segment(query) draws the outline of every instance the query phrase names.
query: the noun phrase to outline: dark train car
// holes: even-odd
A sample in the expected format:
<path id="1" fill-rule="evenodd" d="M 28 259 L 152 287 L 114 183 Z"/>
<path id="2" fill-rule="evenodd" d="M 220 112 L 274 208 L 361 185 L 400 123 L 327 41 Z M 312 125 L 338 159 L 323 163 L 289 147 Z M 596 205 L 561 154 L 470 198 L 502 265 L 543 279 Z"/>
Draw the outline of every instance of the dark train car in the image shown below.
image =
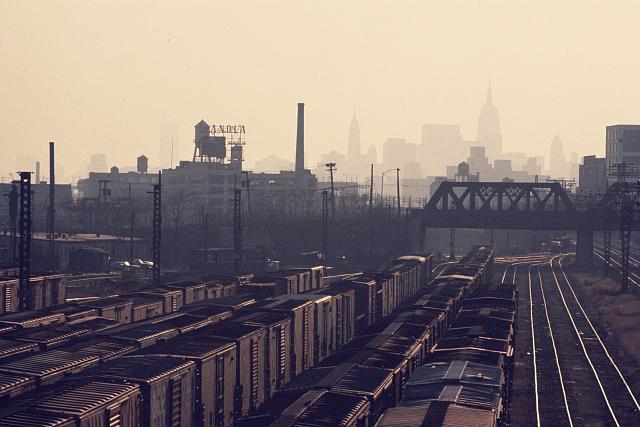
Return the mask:
<path id="1" fill-rule="evenodd" d="M 336 317 L 336 326 L 335 333 L 336 351 L 339 351 L 355 337 L 355 291 L 352 287 L 338 283 L 332 283 L 326 288 L 316 291 L 318 294 L 327 295 L 331 295 L 333 306 L 332 308 Z"/>
<path id="2" fill-rule="evenodd" d="M 421 364 L 423 357 L 422 350 L 423 344 L 419 339 L 406 336 L 395 335 L 381 333 L 377 335 L 365 345 L 365 348 L 374 349 L 399 354 L 406 358 L 409 364 L 410 372 L 414 372 L 412 371 Z"/>
<path id="3" fill-rule="evenodd" d="M 66 376 L 79 372 L 87 368 L 95 365 L 99 362 L 99 358 L 95 356 L 80 354 L 71 354 L 57 349 L 31 355 L 9 362 L 0 364 L 0 372 L 11 374 L 18 374 L 36 378 L 36 382 L 38 386 L 50 385 L 59 381 Z"/>
<path id="4" fill-rule="evenodd" d="M 27 289 L 28 299 L 27 309 L 32 310 L 40 310 L 55 305 L 64 304 L 66 295 L 66 280 L 64 275 L 58 274 L 59 275 L 36 276 L 29 278 L 29 284 Z"/>
<path id="5" fill-rule="evenodd" d="M 202 318 L 207 320 L 210 324 L 214 324 L 232 317 L 233 311 L 229 308 L 210 305 L 205 305 L 193 310 L 186 312 L 191 316 Z"/>
<path id="6" fill-rule="evenodd" d="M 75 426 L 82 427 L 107 427 L 115 425 L 128 426 L 141 426 L 140 415 L 141 396 L 140 387 L 135 384 L 119 384 L 102 381 L 88 381 L 72 384 L 68 384 L 50 395 L 39 400 L 31 407 L 36 411 L 59 414 L 72 417 L 75 421 Z"/>
<path id="7" fill-rule="evenodd" d="M 414 366 L 417 362 L 418 365 L 422 363 L 430 349 L 429 345 L 432 341 L 430 328 L 415 324 L 406 321 L 402 318 L 398 319 L 396 317 L 383 332 L 383 334 L 387 334 L 399 338 L 404 338 L 417 341 L 419 347 L 419 351 L 417 355 L 417 361 L 414 361 Z"/>
<path id="8" fill-rule="evenodd" d="M 376 368 L 365 366 L 355 365 L 336 380 L 330 387 L 331 391 L 366 397 L 369 400 L 370 408 L 369 420 L 372 426 L 377 420 L 384 410 L 394 405 L 393 385 L 393 375 L 389 370 Z"/>
<path id="9" fill-rule="evenodd" d="M 138 292 L 133 292 L 126 295 L 153 295 L 161 297 L 163 301 L 163 312 L 166 314 L 176 312 L 182 308 L 184 304 L 184 297 L 182 289 L 174 289 L 159 287 L 155 288 L 148 288 Z"/>
<path id="10" fill-rule="evenodd" d="M 44 351 L 58 347 L 68 342 L 74 338 L 89 333 L 91 329 L 76 325 L 63 324 L 59 325 L 54 325 L 44 328 L 39 328 L 23 329 L 17 330 L 4 334 L 3 337 L 18 341 L 37 344 L 43 352 Z"/>
<path id="11" fill-rule="evenodd" d="M 133 301 L 132 312 L 132 322 L 137 322 L 154 318 L 165 314 L 164 310 L 165 302 L 163 297 L 158 295 L 130 294 L 125 294 L 125 296 Z"/>
<path id="12" fill-rule="evenodd" d="M 366 397 L 352 394 L 331 391 L 313 390 L 307 392 L 284 410 L 279 418 L 270 425 L 274 427 L 315 426 L 365 427 L 369 425 L 370 413 L 370 405 Z"/>
<path id="13" fill-rule="evenodd" d="M 64 314 L 66 322 L 70 322 L 86 318 L 94 317 L 99 315 L 98 309 L 93 308 L 73 305 L 67 304 L 56 306 L 50 308 L 46 310 L 48 313 L 55 314 Z"/>
<path id="14" fill-rule="evenodd" d="M 76 421 L 73 416 L 53 412 L 49 412 L 32 409 L 24 409 L 6 416 L 0 417 L 0 427 L 38 427 L 42 426 L 53 427 L 76 427 Z"/>
<path id="15" fill-rule="evenodd" d="M 314 351 L 314 367 L 336 351 L 336 336 L 334 332 L 336 331 L 336 313 L 334 309 L 334 298 L 330 295 L 306 294 L 297 294 L 286 297 L 295 300 L 311 301 L 314 306 L 314 327 L 312 331 L 313 335 Z"/>
<path id="16" fill-rule="evenodd" d="M 356 278 L 332 283 L 331 286 L 340 286 L 349 287 L 353 289 L 355 293 L 355 300 L 354 304 L 355 312 L 355 326 L 357 334 L 361 334 L 372 325 L 376 320 L 376 316 L 377 308 L 376 304 L 377 300 L 376 283 L 375 278 L 366 275 L 362 275 Z"/>
<path id="17" fill-rule="evenodd" d="M 418 287 L 421 288 L 428 286 L 432 279 L 433 265 L 433 256 L 429 254 L 430 255 L 407 255 L 396 258 L 393 262 L 395 264 L 404 264 L 416 267 L 418 280 Z"/>
<path id="18" fill-rule="evenodd" d="M 375 319 L 380 320 L 386 318 L 391 315 L 396 306 L 399 276 L 398 271 L 384 271 L 376 275 L 377 289 L 377 298 L 376 305 L 379 311 Z"/>
<path id="19" fill-rule="evenodd" d="M 177 336 L 179 332 L 176 328 L 170 325 L 152 324 L 147 324 L 108 333 L 109 336 L 132 343 L 137 346 L 138 349 L 142 349 Z"/>
<path id="20" fill-rule="evenodd" d="M 18 311 L 19 303 L 18 295 L 19 283 L 19 279 L 0 279 L 0 314 L 14 313 Z"/>
<path id="21" fill-rule="evenodd" d="M 415 325 L 425 329 L 429 332 L 427 341 L 425 343 L 425 353 L 429 352 L 435 344 L 439 338 L 443 335 L 447 328 L 447 323 L 446 315 L 441 310 L 435 309 L 421 308 L 423 309 L 416 309 L 404 310 L 396 316 L 395 321 L 398 322 Z"/>
<path id="22" fill-rule="evenodd" d="M 94 308 L 98 310 L 100 316 L 109 319 L 115 320 L 121 323 L 132 323 L 132 311 L 134 302 L 129 298 L 117 296 L 119 297 L 109 297 L 101 298 L 91 301 L 81 303 L 80 306 Z"/>
<path id="23" fill-rule="evenodd" d="M 0 404 L 3 407 L 9 406 L 11 402 L 11 399 L 28 392 L 36 388 L 36 378 L 28 375 L 13 373 L 0 372 Z"/>
<path id="24" fill-rule="evenodd" d="M 408 359 L 404 355 L 375 349 L 363 349 L 356 353 L 349 361 L 350 362 L 365 366 L 388 370 L 393 375 L 392 394 L 394 404 L 399 403 L 402 397 L 403 388 L 410 375 L 411 370 Z"/>
<path id="25" fill-rule="evenodd" d="M 376 425 L 376 427 L 409 427 L 438 426 L 459 426 L 472 422 L 474 427 L 493 427 L 497 426 L 496 414 L 490 410 L 466 406 L 450 402 L 432 401 L 413 405 L 391 408 L 384 413 Z M 437 421 L 433 420 L 437 415 Z"/>
<path id="26" fill-rule="evenodd" d="M 314 305 L 312 301 L 300 300 L 294 300 L 287 297 L 279 297 L 262 305 L 259 310 L 278 312 L 286 314 L 292 321 L 291 334 L 291 376 L 295 376 L 308 369 L 314 366 L 314 336 L 315 320 Z"/>
<path id="27" fill-rule="evenodd" d="M 61 347 L 57 350 L 72 354 L 78 354 L 93 357 L 98 357 L 101 362 L 108 361 L 132 353 L 137 350 L 137 346 L 126 341 L 113 338 L 103 337 L 87 338 L 82 338 Z"/>
<path id="28" fill-rule="evenodd" d="M 256 283 L 273 283 L 273 288 L 269 296 L 275 297 L 275 296 L 295 294 L 298 293 L 298 287 L 299 275 L 294 273 L 288 274 L 284 272 L 275 272 L 254 277 L 251 283 L 244 285 L 250 289 L 254 288 Z"/>
<path id="29" fill-rule="evenodd" d="M 105 332 L 120 326 L 122 325 L 119 322 L 101 317 L 90 317 L 88 318 L 83 318 L 66 323 L 65 325 L 74 327 L 87 329 L 89 333 L 96 334 Z"/>
<path id="30" fill-rule="evenodd" d="M 175 357 L 152 355 L 143 356 L 126 356 L 102 364 L 84 372 L 75 378 L 90 379 L 94 381 L 102 381 L 106 380 L 121 384 L 138 384 L 142 394 L 141 426 L 189 426 L 194 424 L 195 404 L 195 376 L 196 366 L 194 362 Z"/>
<path id="31" fill-rule="evenodd" d="M 201 329 L 193 333 L 204 339 L 213 338 L 225 340 L 236 344 L 236 366 L 237 384 L 235 392 L 234 407 L 235 417 L 244 416 L 254 411 L 269 398 L 265 386 L 265 382 L 268 375 L 266 361 L 266 332 L 264 328 L 235 322 L 224 322 Z"/>
<path id="32" fill-rule="evenodd" d="M 177 314 L 166 318 L 162 318 L 151 323 L 153 324 L 168 328 L 175 328 L 180 334 L 184 334 L 196 330 L 214 323 L 214 316 L 208 317 L 200 316 L 196 316 L 189 314 Z M 232 313 L 227 312 L 229 318 Z"/>
<path id="33" fill-rule="evenodd" d="M 276 390 L 281 389 L 284 385 L 290 381 L 292 368 L 291 353 L 292 321 L 290 317 L 283 313 L 269 312 L 256 312 L 236 319 L 237 322 L 249 325 L 262 327 L 266 332 L 265 345 L 266 343 L 265 354 L 266 358 L 265 362 L 267 369 L 268 375 L 265 376 L 265 384 L 266 392 L 269 397 L 273 396 Z"/>
<path id="34" fill-rule="evenodd" d="M 188 305 L 197 303 L 207 299 L 207 292 L 206 285 L 200 281 L 191 281 L 185 280 L 165 284 L 162 286 L 168 289 L 173 289 L 182 291 L 183 295 L 183 304 Z"/>
<path id="35" fill-rule="evenodd" d="M 441 312 L 445 318 L 445 328 L 452 324 L 457 313 L 454 310 L 454 302 L 453 298 L 444 295 L 434 294 L 428 294 L 423 296 L 414 303 L 404 308 L 409 310 L 418 309 L 435 310 Z"/>
<path id="36" fill-rule="evenodd" d="M 250 295 L 245 295 L 239 294 L 208 301 L 207 305 L 229 309 L 235 311 L 248 307 L 256 303 L 256 298 Z"/>
<path id="37" fill-rule="evenodd" d="M 25 311 L 23 312 L 8 314 L 0 316 L 0 326 L 9 326 L 15 328 L 37 328 L 55 324 L 61 324 L 65 322 L 65 315 L 62 313 L 49 313 L 45 311 Z"/>
<path id="38" fill-rule="evenodd" d="M 145 349 L 140 353 L 147 355 L 164 355 L 177 357 L 192 361 L 196 364 L 195 389 L 195 397 L 196 413 L 194 420 L 194 426 L 219 427 L 226 427 L 234 424 L 234 394 L 236 387 L 236 344 L 230 341 L 211 339 L 200 339 L 196 336 L 189 334 Z"/>
<path id="39" fill-rule="evenodd" d="M 16 355 L 32 353 L 39 351 L 39 346 L 35 343 L 26 342 L 22 342 L 5 339 L 0 339 L 0 360 L 16 356 Z"/>

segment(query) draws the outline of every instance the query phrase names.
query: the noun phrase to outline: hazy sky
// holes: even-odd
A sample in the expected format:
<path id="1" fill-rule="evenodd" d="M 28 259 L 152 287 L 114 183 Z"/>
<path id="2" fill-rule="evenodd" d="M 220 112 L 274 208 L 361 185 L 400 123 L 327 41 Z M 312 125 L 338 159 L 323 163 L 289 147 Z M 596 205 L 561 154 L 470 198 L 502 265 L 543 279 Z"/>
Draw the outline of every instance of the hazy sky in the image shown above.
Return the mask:
<path id="1" fill-rule="evenodd" d="M 604 125 L 640 121 L 640 57 L 638 53 L 640 1 L 539 0 L 535 1 L 324 0 L 238 1 L 48 1 L 0 0 L 0 175 L 13 171 L 20 150 L 46 162 L 48 140 L 57 141 L 57 158 L 68 172 L 84 171 L 91 152 L 107 153 L 109 164 L 132 165 L 136 156 L 146 152 L 154 163 L 162 141 L 176 133 L 179 152 L 174 158 L 190 158 L 192 151 L 193 125 L 200 120 L 246 124 L 248 165 L 270 154 L 294 158 L 296 101 L 306 102 L 306 138 L 310 164 L 330 148 L 344 151 L 353 107 L 357 109 L 364 148 L 373 142 L 380 149 L 386 137 L 405 137 L 419 143 L 421 123 L 460 123 L 465 138 L 474 139 L 477 120 L 490 75 L 501 118 L 505 150 L 546 154 L 554 134 L 560 135 L 568 152 L 573 148 L 580 154 L 604 154 Z"/>

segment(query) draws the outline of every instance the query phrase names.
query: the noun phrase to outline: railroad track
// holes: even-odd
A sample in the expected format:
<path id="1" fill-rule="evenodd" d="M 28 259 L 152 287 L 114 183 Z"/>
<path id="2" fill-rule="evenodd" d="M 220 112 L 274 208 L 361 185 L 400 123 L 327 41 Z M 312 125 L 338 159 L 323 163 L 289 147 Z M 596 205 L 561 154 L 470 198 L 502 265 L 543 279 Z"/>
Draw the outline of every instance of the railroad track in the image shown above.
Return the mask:
<path id="1" fill-rule="evenodd" d="M 533 370 L 533 390 L 535 397 L 535 418 L 530 424 L 543 425 L 604 425 L 628 426 L 640 424 L 640 407 L 637 396 L 637 385 L 629 384 L 617 363 L 611 355 L 576 293 L 573 284 L 564 270 L 563 262 L 564 254 L 515 266 L 514 278 L 517 274 L 521 285 L 521 300 L 525 293 L 529 308 L 528 318 Z M 520 281 L 526 277 L 526 282 Z"/>
<path id="2" fill-rule="evenodd" d="M 640 275 L 632 270 L 640 270 L 640 260 L 630 255 L 629 262 L 630 266 L 629 277 L 629 283 L 633 286 L 640 287 Z M 613 270 L 620 274 L 622 270 L 621 259 L 622 257 L 620 249 L 616 249 L 612 241 L 611 252 L 611 256 L 610 258 L 612 270 Z M 604 263 L 605 259 L 604 256 L 604 246 L 598 243 L 594 243 L 594 255 Z"/>

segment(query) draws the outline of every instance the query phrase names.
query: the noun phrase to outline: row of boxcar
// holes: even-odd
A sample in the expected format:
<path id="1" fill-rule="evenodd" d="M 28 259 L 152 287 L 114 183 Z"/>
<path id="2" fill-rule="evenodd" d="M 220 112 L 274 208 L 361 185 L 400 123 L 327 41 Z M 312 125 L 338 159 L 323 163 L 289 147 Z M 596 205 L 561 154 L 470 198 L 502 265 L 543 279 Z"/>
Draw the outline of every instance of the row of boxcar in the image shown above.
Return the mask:
<path id="1" fill-rule="evenodd" d="M 259 419 L 245 419 L 245 424 L 273 421 L 271 425 L 280 427 L 297 425 L 322 426 L 338 425 L 345 426 L 363 426 L 374 425 L 387 410 L 409 401 L 408 393 L 413 393 L 412 380 L 417 382 L 424 365 L 437 353 L 444 355 L 441 345 L 458 331 L 457 318 L 471 316 L 467 312 L 482 304 L 482 300 L 474 298 L 484 292 L 493 263 L 493 249 L 485 247 L 476 247 L 469 256 L 476 255 L 472 262 L 462 262 L 452 265 L 442 274 L 431 281 L 429 286 L 420 289 L 396 309 L 383 327 L 371 334 L 358 337 L 343 349 L 339 357 L 334 358 L 329 366 L 317 367 L 304 372 L 286 385 L 284 390 L 276 395 L 270 409 Z M 411 425 L 413 417 L 407 414 L 407 419 L 400 417 L 399 425 Z M 423 419 L 416 425 L 429 425 Z M 426 402 L 434 396 L 424 396 Z"/>
<path id="2" fill-rule="evenodd" d="M 27 310 L 39 310 L 61 304 L 64 304 L 66 296 L 66 285 L 65 276 L 61 274 L 51 274 L 31 277 L 28 285 L 26 294 Z M 20 282 L 17 277 L 0 277 L 0 315 L 7 313 L 15 313 L 19 311 L 19 296 Z"/>
<path id="3" fill-rule="evenodd" d="M 402 399 L 397 407 L 387 410 L 377 424 L 381 427 L 434 425 L 450 426 L 459 425 L 494 426 L 508 424 L 513 371 L 513 352 L 517 327 L 518 292 L 513 285 L 488 286 L 485 274 L 479 271 L 480 285 L 473 289 L 461 301 L 458 312 L 427 355 L 423 364 L 412 373 L 404 385 Z M 462 271 L 472 264 L 476 264 L 478 260 L 463 259 L 458 265 L 448 269 L 438 282 L 453 285 L 449 272 L 462 277 L 472 270 Z"/>
<path id="4" fill-rule="evenodd" d="M 162 288 L 98 300 L 34 316 L 26 316 L 6 340 L 5 358 L 0 357 L 0 397 L 15 397 L 38 386 L 37 398 L 30 398 L 29 405 L 46 398 L 49 388 L 59 381 L 75 383 L 79 391 L 88 384 L 138 384 L 137 393 L 127 391 L 127 396 L 138 395 L 139 425 L 231 425 L 240 418 L 253 413 L 278 391 L 283 389 L 298 375 L 340 352 L 356 338 L 358 321 L 371 325 L 388 314 L 378 311 L 384 301 L 390 311 L 403 300 L 415 295 L 429 281 L 431 261 L 425 257 L 402 257 L 384 272 L 362 276 L 373 278 L 372 293 L 363 295 L 362 277 L 349 281 L 341 281 L 322 287 L 317 275 L 314 284 L 307 285 L 306 292 L 297 292 L 266 299 L 245 294 L 244 284 L 234 287 L 240 294 L 223 296 L 225 291 L 208 300 L 208 287 L 192 283 L 168 284 Z M 90 409 L 91 414 L 101 412 L 106 418 L 122 404 L 131 405 L 122 395 Z M 12 406 L 10 417 L 28 417 L 17 404 Z M 65 413 L 75 420 L 94 419 L 88 414 L 76 413 Z M 29 332 L 47 336 L 36 343 Z M 4 373 L 14 380 L 2 384 L 1 377 Z M 38 416 L 45 417 L 47 410 L 38 411 Z M 20 387 L 15 377 L 19 377 L 23 383 Z M 24 346 L 27 338 L 32 345 Z"/>

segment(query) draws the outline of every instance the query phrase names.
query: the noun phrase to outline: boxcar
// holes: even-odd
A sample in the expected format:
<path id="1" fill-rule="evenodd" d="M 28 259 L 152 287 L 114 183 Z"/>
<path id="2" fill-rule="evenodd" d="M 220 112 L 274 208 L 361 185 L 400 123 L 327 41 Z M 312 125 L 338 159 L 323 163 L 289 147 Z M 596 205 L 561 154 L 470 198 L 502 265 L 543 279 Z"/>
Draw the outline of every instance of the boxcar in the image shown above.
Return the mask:
<path id="1" fill-rule="evenodd" d="M 333 297 L 333 310 L 336 317 L 336 351 L 339 351 L 355 337 L 355 288 L 339 283 L 332 283 L 329 287 L 316 291 L 318 294 L 329 295 Z"/>
<path id="2" fill-rule="evenodd" d="M 176 328 L 171 325 L 155 324 L 147 324 L 109 333 L 109 336 L 130 342 L 135 345 L 140 349 L 142 349 L 177 336 L 179 332 Z"/>
<path id="3" fill-rule="evenodd" d="M 80 305 L 85 307 L 94 308 L 98 310 L 100 316 L 117 321 L 121 323 L 132 323 L 132 316 L 133 300 L 125 297 L 106 297 L 80 304 Z"/>
<path id="4" fill-rule="evenodd" d="M 13 313 L 18 311 L 19 304 L 18 295 L 19 283 L 19 279 L 7 279 L 9 280 L 0 279 L 0 314 Z"/>
<path id="5" fill-rule="evenodd" d="M 393 378 L 392 374 L 389 370 L 357 365 L 355 365 L 345 373 L 331 385 L 330 390 L 358 396 L 366 397 L 370 404 L 370 410 L 369 419 L 372 426 L 375 423 L 384 410 L 394 405 L 393 386 L 392 388 Z"/>
<path id="6" fill-rule="evenodd" d="M 202 318 L 207 320 L 210 324 L 214 324 L 224 320 L 229 319 L 233 315 L 233 311 L 229 308 L 216 306 L 207 304 L 196 309 L 186 312 L 191 316 Z"/>
<path id="7" fill-rule="evenodd" d="M 314 338 L 314 366 L 322 361 L 334 353 L 336 349 L 336 337 L 334 331 L 336 331 L 336 313 L 333 309 L 334 299 L 331 295 L 297 294 L 288 296 L 289 299 L 308 301 L 312 302 L 314 306 L 314 327 L 312 331 Z"/>
<path id="8" fill-rule="evenodd" d="M 56 383 L 64 377 L 81 371 L 98 363 L 100 359 L 96 356 L 81 354 L 72 354 L 58 350 L 51 350 L 41 353 L 37 353 L 11 362 L 3 363 L 0 367 L 0 372 L 30 376 L 36 378 L 36 382 L 38 386 L 48 385 Z"/>
<path id="9" fill-rule="evenodd" d="M 127 356 L 107 362 L 82 373 L 82 377 L 94 380 L 111 380 L 118 383 L 131 384 L 138 384 L 142 393 L 142 408 L 141 425 L 162 427 L 175 425 L 186 426 L 193 425 L 195 409 L 195 375 L 196 367 L 194 362 L 174 357 L 150 355 L 142 356 Z"/>
<path id="10" fill-rule="evenodd" d="M 132 312 L 132 322 L 136 322 L 144 320 L 148 320 L 165 314 L 164 309 L 165 302 L 163 297 L 156 295 L 147 295 L 138 294 L 134 295 L 125 295 L 133 301 Z"/>
<path id="11" fill-rule="evenodd" d="M 37 410 L 32 408 L 28 409 L 24 409 L 0 418 L 0 427 L 38 427 L 42 426 L 53 427 L 76 427 L 76 422 L 72 415 L 65 415 L 60 413 Z"/>
<path id="12" fill-rule="evenodd" d="M 198 281 L 177 281 L 179 282 L 174 282 L 163 285 L 166 289 L 174 289 L 181 290 L 183 294 L 183 304 L 186 305 L 193 304 L 207 299 L 206 285 L 202 282 Z"/>
<path id="13" fill-rule="evenodd" d="M 254 411 L 268 399 L 265 387 L 265 381 L 267 370 L 265 349 L 266 331 L 261 327 L 232 322 L 225 322 L 203 328 L 195 332 L 200 337 L 212 337 L 235 343 L 236 347 L 236 368 L 237 384 L 235 393 L 234 406 L 236 417 L 243 416 Z"/>
<path id="14" fill-rule="evenodd" d="M 236 386 L 236 344 L 228 341 L 212 339 L 200 339 L 196 336 L 190 334 L 147 348 L 141 352 L 145 355 L 149 354 L 173 356 L 192 361 L 196 364 L 196 380 L 195 394 L 196 414 L 194 422 L 194 426 L 219 427 L 231 426 L 234 422 L 234 393 Z"/>
<path id="15" fill-rule="evenodd" d="M 0 360 L 11 357 L 21 354 L 25 354 L 39 351 L 39 345 L 35 343 L 26 342 L 22 342 L 4 339 L 0 339 Z"/>
<path id="16" fill-rule="evenodd" d="M 367 398 L 357 395 L 331 391 L 313 390 L 307 392 L 283 411 L 280 417 L 270 426 L 275 427 L 285 427 L 309 425 L 314 426 L 365 427 L 369 424 L 370 412 L 370 405 Z"/>
<path id="17" fill-rule="evenodd" d="M 104 381 L 89 381 L 76 384 L 69 384 L 33 405 L 33 409 L 54 413 L 72 416 L 77 427 L 109 427 L 115 425 L 130 426 L 135 427 L 140 425 L 140 413 L 141 395 L 139 386 L 135 384 L 117 384 Z"/>
<path id="18" fill-rule="evenodd" d="M 14 328 L 36 328 L 56 324 L 60 324 L 65 322 L 65 315 L 62 313 L 50 313 L 43 311 L 26 311 L 17 313 L 9 314 L 0 317 L 0 325 L 10 326 Z"/>
<path id="19" fill-rule="evenodd" d="M 314 336 L 313 332 L 315 323 L 314 305 L 312 301 L 302 300 L 294 300 L 287 297 L 279 297 L 262 305 L 261 310 L 279 312 L 284 313 L 292 319 L 291 358 L 292 368 L 291 375 L 294 376 L 314 366 Z"/>
<path id="20" fill-rule="evenodd" d="M 266 344 L 265 352 L 267 371 L 265 378 L 265 384 L 266 392 L 269 397 L 273 396 L 276 390 L 280 389 L 291 380 L 291 354 L 289 350 L 291 346 L 291 320 L 285 313 L 267 312 L 257 312 L 236 319 L 236 321 L 244 324 L 262 327 L 266 332 L 265 344 Z"/>
<path id="21" fill-rule="evenodd" d="M 174 289 L 159 287 L 156 288 L 150 288 L 137 292 L 131 293 L 131 295 L 156 295 L 161 297 L 164 302 L 163 312 L 166 314 L 176 312 L 182 308 L 184 304 L 183 289 Z"/>

